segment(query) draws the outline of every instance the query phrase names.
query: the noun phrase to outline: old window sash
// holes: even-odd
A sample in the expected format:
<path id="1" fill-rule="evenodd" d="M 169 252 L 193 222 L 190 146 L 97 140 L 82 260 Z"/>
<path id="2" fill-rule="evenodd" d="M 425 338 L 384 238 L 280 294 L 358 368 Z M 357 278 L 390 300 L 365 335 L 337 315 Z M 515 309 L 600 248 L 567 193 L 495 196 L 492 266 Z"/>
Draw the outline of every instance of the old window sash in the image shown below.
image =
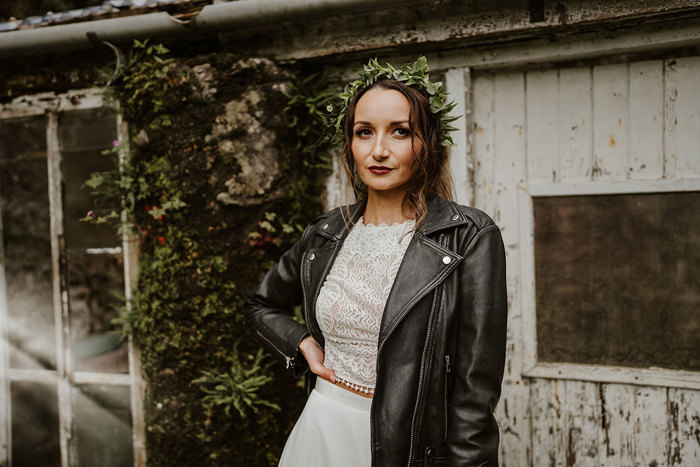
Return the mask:
<path id="1" fill-rule="evenodd" d="M 547 183 L 522 185 L 519 190 L 520 232 L 521 295 L 523 318 L 523 348 L 524 356 L 522 376 L 536 378 L 559 379 L 692 389 L 700 389 L 700 372 L 667 369 L 654 367 L 644 368 L 587 364 L 537 362 L 536 298 L 535 278 L 533 198 L 547 196 L 572 196 L 700 191 L 700 180 L 694 179 L 668 180 L 585 181 L 574 183 Z"/>
<path id="2" fill-rule="evenodd" d="M 68 319 L 68 292 L 62 284 L 67 284 L 66 271 L 59 268 L 60 258 L 66 254 L 65 249 L 57 240 L 63 229 L 61 155 L 59 151 L 58 128 L 58 117 L 61 112 L 102 108 L 111 106 L 118 109 L 117 103 L 107 102 L 101 90 L 97 89 L 71 90 L 61 95 L 46 93 L 22 97 L 0 107 L 0 120 L 46 115 L 47 159 L 49 182 L 50 221 L 54 314 L 54 323 L 56 335 L 57 370 L 10 368 L 9 361 L 8 326 L 8 308 L 4 264 L 0 263 L 0 382 L 0 413 L 5 414 L 0 421 L 0 463 L 9 464 L 11 455 L 11 407 L 10 386 L 11 382 L 45 382 L 55 384 L 57 389 L 58 403 L 59 438 L 62 466 L 76 465 L 77 454 L 74 442 L 73 405 L 71 391 L 75 385 L 90 384 L 129 387 L 132 424 L 132 443 L 135 466 L 146 466 L 145 436 L 143 410 L 145 383 L 141 377 L 140 354 L 130 338 L 128 342 L 128 374 L 95 372 L 91 371 L 74 371 L 72 367 L 71 331 Z M 122 237 L 121 246 L 123 258 L 124 291 L 127 301 L 132 297 L 137 275 L 138 243 L 136 237 Z M 120 155 L 119 164 L 126 163 L 128 156 L 128 129 L 120 113 L 116 113 L 117 139 L 125 150 Z M 0 236 L 3 230 L 0 222 Z"/>

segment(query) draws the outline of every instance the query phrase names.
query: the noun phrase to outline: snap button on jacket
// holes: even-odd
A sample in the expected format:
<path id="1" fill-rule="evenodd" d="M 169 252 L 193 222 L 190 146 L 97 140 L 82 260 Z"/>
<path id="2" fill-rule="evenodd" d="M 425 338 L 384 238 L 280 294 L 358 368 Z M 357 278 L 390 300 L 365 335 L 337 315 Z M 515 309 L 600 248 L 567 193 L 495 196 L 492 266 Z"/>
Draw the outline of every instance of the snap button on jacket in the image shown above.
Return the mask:
<path id="1" fill-rule="evenodd" d="M 377 376 L 370 417 L 372 466 L 381 467 L 406 466 L 497 466 L 499 434 L 493 411 L 500 395 L 505 358 L 507 307 L 504 248 L 499 228 L 481 211 L 438 198 L 428 201 L 428 211 L 423 225 L 414 235 L 407 249 L 384 309 L 378 341 Z M 347 208 L 338 208 L 315 219 L 246 299 L 245 312 L 248 321 L 268 349 L 296 375 L 308 373 L 308 366 L 298 350 L 299 342 L 310 333 L 323 348 L 324 340 L 315 315 L 316 298 L 352 224 L 364 213 L 364 203 L 359 203 Z M 305 325 L 292 320 L 292 309 L 299 304 L 303 306 Z"/>

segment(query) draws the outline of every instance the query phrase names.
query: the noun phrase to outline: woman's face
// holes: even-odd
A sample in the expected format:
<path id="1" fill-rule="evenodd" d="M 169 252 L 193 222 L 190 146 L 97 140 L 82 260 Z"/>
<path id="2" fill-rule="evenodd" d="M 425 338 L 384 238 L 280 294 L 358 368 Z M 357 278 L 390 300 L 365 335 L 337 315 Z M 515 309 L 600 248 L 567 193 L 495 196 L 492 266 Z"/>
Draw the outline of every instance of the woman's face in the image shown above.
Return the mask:
<path id="1" fill-rule="evenodd" d="M 409 127 L 410 105 L 406 97 L 398 91 L 375 87 L 366 92 L 356 104 L 351 149 L 359 176 L 367 186 L 369 191 L 385 194 L 404 194 L 415 171 L 413 163 L 414 153 L 420 149 L 420 140 L 413 137 L 413 130 Z M 414 141 L 416 146 L 414 151 Z"/>

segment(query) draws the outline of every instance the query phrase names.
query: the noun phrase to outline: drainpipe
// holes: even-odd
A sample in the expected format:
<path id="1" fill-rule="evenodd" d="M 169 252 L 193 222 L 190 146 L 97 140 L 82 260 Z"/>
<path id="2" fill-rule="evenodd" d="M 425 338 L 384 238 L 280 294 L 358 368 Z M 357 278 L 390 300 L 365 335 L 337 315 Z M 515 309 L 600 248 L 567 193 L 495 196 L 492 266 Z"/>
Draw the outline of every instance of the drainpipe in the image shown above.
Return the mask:
<path id="1" fill-rule="evenodd" d="M 58 53 L 94 47 L 94 38 L 111 43 L 129 44 L 135 39 L 146 39 L 179 38 L 290 22 L 311 20 L 331 16 L 363 13 L 394 8 L 405 8 L 415 4 L 426 3 L 426 0 L 240 0 L 223 3 L 206 5 L 195 18 L 189 21 L 182 21 L 163 12 L 45 27 L 0 33 L 0 59 L 44 53 Z"/>

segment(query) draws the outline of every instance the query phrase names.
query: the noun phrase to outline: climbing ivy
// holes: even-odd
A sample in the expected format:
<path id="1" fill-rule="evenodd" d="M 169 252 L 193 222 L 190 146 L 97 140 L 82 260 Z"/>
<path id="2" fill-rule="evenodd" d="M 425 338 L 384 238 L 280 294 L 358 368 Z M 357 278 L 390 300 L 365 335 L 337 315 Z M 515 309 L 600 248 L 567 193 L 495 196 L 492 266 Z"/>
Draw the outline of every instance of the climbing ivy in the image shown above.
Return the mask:
<path id="1" fill-rule="evenodd" d="M 226 53 L 192 58 L 174 56 L 163 46 L 136 41 L 114 76 L 114 64 L 103 73 L 129 127 L 130 141 L 118 143 L 110 152 L 119 152 L 125 162 L 118 170 L 93 174 L 84 186 L 95 196 L 95 207 L 84 221 L 110 224 L 139 241 L 138 284 L 118 322 L 140 349 L 143 374 L 147 384 L 145 410 L 147 433 L 147 453 L 150 465 L 276 465 L 283 443 L 305 400 L 303 389 L 283 368 L 261 352 L 259 342 L 246 326 L 242 311 L 244 295 L 261 279 L 262 275 L 296 239 L 305 224 L 322 210 L 321 195 L 328 170 L 328 145 L 322 142 L 325 134 L 321 111 L 327 93 L 318 79 L 303 71 L 292 72 Z M 215 196 L 226 189 L 224 182 L 242 169 L 208 138 L 227 101 L 239 97 L 253 86 L 263 97 L 256 110 L 277 136 L 280 176 L 265 198 L 245 206 L 222 205 Z M 204 66 L 211 68 L 216 77 L 216 98 L 207 102 L 196 95 L 192 69 Z M 244 70 L 231 76 L 230 69 Z"/>

